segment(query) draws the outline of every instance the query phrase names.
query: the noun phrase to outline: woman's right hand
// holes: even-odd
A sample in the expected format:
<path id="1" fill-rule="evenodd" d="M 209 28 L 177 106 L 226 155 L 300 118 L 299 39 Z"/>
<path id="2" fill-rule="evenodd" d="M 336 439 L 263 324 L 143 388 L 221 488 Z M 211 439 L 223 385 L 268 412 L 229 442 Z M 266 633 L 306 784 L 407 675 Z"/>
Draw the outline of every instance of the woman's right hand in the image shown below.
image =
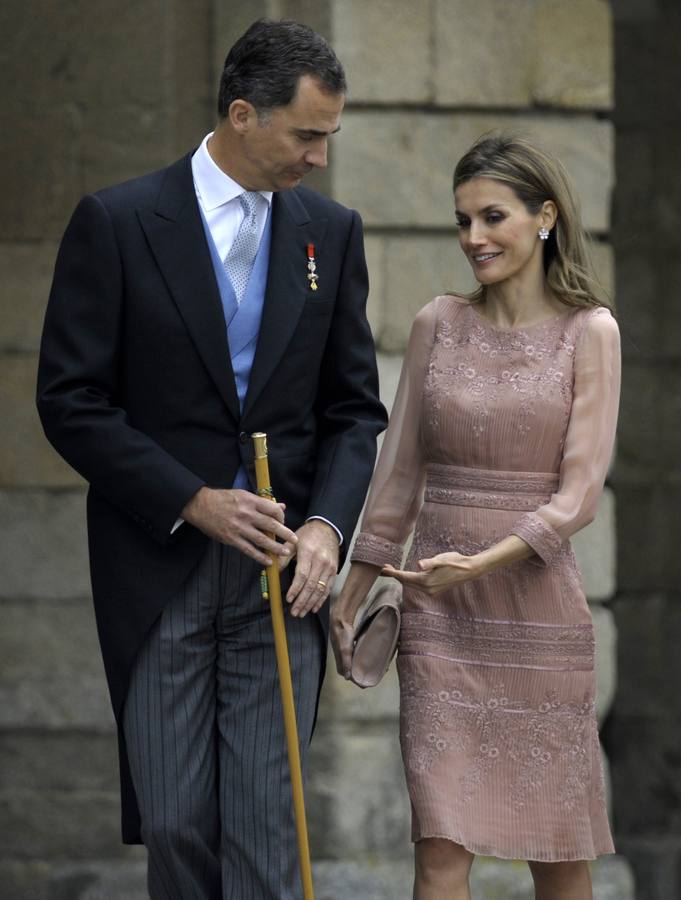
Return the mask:
<path id="1" fill-rule="evenodd" d="M 348 679 L 350 678 L 355 633 L 354 622 L 357 612 L 379 574 L 381 567 L 363 563 L 353 563 L 340 595 L 336 598 L 331 607 L 330 618 L 330 636 L 338 673 Z"/>

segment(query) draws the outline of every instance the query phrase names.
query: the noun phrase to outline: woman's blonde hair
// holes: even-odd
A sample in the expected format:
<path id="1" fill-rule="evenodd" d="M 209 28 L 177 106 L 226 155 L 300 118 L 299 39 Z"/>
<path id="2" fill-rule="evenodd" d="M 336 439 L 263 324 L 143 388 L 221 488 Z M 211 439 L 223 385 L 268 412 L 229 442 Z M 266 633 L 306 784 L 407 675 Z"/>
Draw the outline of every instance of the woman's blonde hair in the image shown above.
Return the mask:
<path id="1" fill-rule="evenodd" d="M 552 201 L 557 207 L 557 221 L 544 245 L 544 268 L 549 287 L 564 304 L 575 307 L 611 306 L 610 300 L 595 274 L 589 251 L 589 240 L 582 225 L 578 202 L 569 178 L 561 163 L 525 139 L 507 134 L 482 135 L 459 161 L 454 171 L 453 189 L 476 177 L 492 178 L 510 187 L 531 213 L 536 215 L 545 201 Z M 467 297 L 474 302 L 484 299 L 484 285 Z"/>

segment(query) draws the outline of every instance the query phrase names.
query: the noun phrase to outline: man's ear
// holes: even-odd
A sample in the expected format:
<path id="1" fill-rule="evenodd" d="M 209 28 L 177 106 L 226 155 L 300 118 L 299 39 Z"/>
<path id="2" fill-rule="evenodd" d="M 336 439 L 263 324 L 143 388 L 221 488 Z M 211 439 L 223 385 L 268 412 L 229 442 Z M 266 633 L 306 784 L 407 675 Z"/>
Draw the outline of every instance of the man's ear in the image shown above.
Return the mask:
<path id="1" fill-rule="evenodd" d="M 231 102 L 228 111 L 228 118 L 235 131 L 242 134 L 249 130 L 257 120 L 257 114 L 252 104 L 242 99 L 238 98 Z"/>

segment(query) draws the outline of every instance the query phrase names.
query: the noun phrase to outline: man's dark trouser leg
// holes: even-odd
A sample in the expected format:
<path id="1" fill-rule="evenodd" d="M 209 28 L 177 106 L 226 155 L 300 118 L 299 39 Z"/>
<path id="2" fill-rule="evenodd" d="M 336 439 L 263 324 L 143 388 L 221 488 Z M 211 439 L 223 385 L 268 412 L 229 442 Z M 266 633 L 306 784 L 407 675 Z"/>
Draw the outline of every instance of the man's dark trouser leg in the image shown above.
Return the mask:
<path id="1" fill-rule="evenodd" d="M 231 548 L 211 544 L 201 563 L 163 613 L 136 660 L 123 718 L 133 780 L 142 812 L 142 835 L 149 852 L 149 889 L 152 900 L 293 900 L 300 897 L 291 793 L 269 607 L 260 597 L 259 567 Z M 297 620 L 286 618 L 302 751 L 307 747 L 315 711 L 322 652 L 318 623 L 311 616 Z"/>

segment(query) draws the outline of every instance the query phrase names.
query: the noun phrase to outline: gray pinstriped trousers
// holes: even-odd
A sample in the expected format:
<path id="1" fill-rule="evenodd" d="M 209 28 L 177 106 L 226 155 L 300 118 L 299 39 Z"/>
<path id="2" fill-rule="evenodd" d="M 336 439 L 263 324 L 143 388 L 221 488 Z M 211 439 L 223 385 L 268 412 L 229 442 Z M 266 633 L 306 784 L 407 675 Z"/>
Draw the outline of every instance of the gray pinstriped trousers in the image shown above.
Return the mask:
<path id="1" fill-rule="evenodd" d="M 202 560 L 151 631 L 135 663 L 124 712 L 124 734 L 142 819 L 142 837 L 148 851 L 148 886 L 151 900 L 298 900 L 301 896 L 290 782 L 269 607 L 260 594 L 258 565 L 235 550 L 212 542 Z M 310 740 L 317 699 L 322 656 L 321 632 L 314 616 L 295 620 L 287 615 L 287 629 L 302 754 Z"/>

